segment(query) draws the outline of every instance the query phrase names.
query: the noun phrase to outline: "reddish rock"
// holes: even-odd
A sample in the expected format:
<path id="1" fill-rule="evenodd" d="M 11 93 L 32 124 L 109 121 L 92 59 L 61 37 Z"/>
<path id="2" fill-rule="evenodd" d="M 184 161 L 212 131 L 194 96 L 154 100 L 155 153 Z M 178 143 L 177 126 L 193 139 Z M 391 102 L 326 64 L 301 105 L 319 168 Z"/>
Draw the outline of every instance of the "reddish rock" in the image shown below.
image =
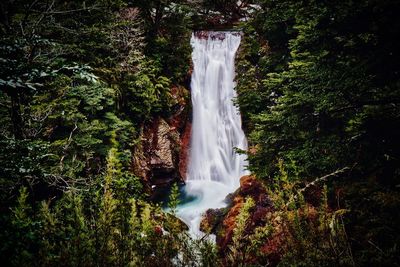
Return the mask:
<path id="1" fill-rule="evenodd" d="M 187 122 L 186 125 L 185 129 L 181 137 L 181 147 L 179 155 L 179 173 L 183 180 L 186 180 L 187 169 L 188 165 L 189 153 L 190 144 L 191 132 L 191 126 L 192 126 L 190 122 Z"/>
<path id="2" fill-rule="evenodd" d="M 135 147 L 133 153 L 132 171 L 138 176 L 142 178 L 149 193 L 154 197 L 159 193 L 163 193 L 163 188 L 168 187 L 171 183 L 184 180 L 186 173 L 191 130 L 190 117 L 189 92 L 184 86 L 173 86 L 170 90 L 171 95 L 172 115 L 168 118 L 157 117 L 142 127 L 141 131 L 140 142 Z"/>
<path id="3" fill-rule="evenodd" d="M 171 94 L 174 114 L 169 118 L 168 117 L 168 122 L 171 127 L 177 128 L 177 130 L 181 133 L 183 132 L 187 122 L 189 121 L 189 108 L 188 102 L 190 98 L 189 96 L 189 92 L 185 87 L 181 86 L 175 86 L 171 88 L 170 92 Z"/>
<path id="4" fill-rule="evenodd" d="M 132 167 L 134 174 L 142 178 L 150 192 L 153 185 L 160 186 L 167 185 L 176 180 L 181 180 L 178 169 L 180 140 L 180 135 L 176 128 L 172 127 L 163 118 L 155 118 L 154 120 L 142 128 L 142 133 L 140 137 L 141 142 L 135 146 L 133 153 L 133 162 Z"/>
<path id="5" fill-rule="evenodd" d="M 179 133 L 178 152 L 178 166 L 177 166 L 179 174 L 181 180 L 186 180 L 186 175 L 188 159 L 188 152 L 190 144 L 191 130 L 191 125 L 189 113 L 190 109 L 189 101 L 190 99 L 189 95 L 189 91 L 185 88 L 181 86 L 176 86 L 171 89 L 171 94 L 175 102 L 176 108 L 174 115 L 169 118 L 168 121 L 172 129 L 176 129 Z"/>

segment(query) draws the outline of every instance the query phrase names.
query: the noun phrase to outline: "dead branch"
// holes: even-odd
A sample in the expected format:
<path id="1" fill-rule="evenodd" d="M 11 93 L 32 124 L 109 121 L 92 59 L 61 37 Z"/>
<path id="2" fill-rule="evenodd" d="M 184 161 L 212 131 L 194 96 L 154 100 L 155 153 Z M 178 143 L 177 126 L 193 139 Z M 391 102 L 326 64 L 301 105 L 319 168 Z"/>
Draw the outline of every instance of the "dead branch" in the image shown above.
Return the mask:
<path id="1" fill-rule="evenodd" d="M 285 205 L 285 207 L 288 207 L 290 204 L 298 199 L 298 196 L 310 187 L 322 182 L 326 181 L 327 179 L 331 177 L 336 176 L 350 170 L 350 167 L 346 167 L 348 166 L 345 167 L 337 170 L 331 173 L 315 179 L 304 187 L 300 189 L 296 192 L 291 197 Z"/>
<path id="2" fill-rule="evenodd" d="M 337 170 L 331 173 L 321 177 L 317 178 L 313 181 L 310 183 L 309 183 L 303 188 L 298 191 L 298 193 L 302 193 L 303 192 L 311 186 L 313 186 L 320 182 L 325 181 L 330 177 L 334 176 L 338 176 L 337 175 L 345 172 L 351 169 L 348 167 L 344 167 L 344 168 Z"/>

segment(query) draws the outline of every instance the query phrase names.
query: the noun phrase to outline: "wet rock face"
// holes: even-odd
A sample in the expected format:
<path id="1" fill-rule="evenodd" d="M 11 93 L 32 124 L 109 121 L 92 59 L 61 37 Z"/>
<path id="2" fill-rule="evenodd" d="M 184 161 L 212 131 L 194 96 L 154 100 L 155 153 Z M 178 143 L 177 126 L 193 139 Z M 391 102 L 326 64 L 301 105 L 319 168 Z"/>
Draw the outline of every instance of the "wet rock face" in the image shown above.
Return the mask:
<path id="1" fill-rule="evenodd" d="M 176 130 L 172 130 L 165 120 L 159 119 L 155 124 L 155 131 L 150 133 L 151 146 L 150 168 L 154 171 L 160 170 L 161 172 L 168 173 L 173 171 L 175 166 L 174 161 L 174 157 L 173 152 L 176 142 L 179 137 L 179 133 L 176 132 Z"/>
<path id="2" fill-rule="evenodd" d="M 172 127 L 163 118 L 157 118 L 150 124 L 144 128 L 140 145 L 141 149 L 137 149 L 134 157 L 136 160 L 135 165 L 136 174 L 142 177 L 148 186 L 152 188 L 155 186 L 162 186 L 171 184 L 173 181 L 182 180 L 182 178 L 179 172 L 179 152 L 181 147 L 180 140 L 180 134 L 176 128 Z"/>
<path id="3" fill-rule="evenodd" d="M 165 120 L 160 119 L 155 122 L 154 129 L 150 132 L 149 147 L 149 167 L 151 171 L 150 184 L 158 186 L 167 185 L 176 180 L 180 179 L 177 167 L 179 158 L 178 159 L 179 145 L 179 134 L 176 129 L 171 128 Z"/>
<path id="4" fill-rule="evenodd" d="M 171 93 L 173 97 L 176 104 L 175 113 L 168 120 L 170 127 L 178 132 L 179 134 L 177 145 L 179 149 L 177 157 L 178 157 L 178 166 L 177 166 L 179 174 L 181 180 L 186 180 L 186 175 L 188 163 L 189 153 L 188 153 L 190 144 L 191 130 L 191 104 L 189 91 L 183 87 L 175 87 L 171 89 Z M 190 79 L 190 76 L 187 77 Z"/>
<path id="5" fill-rule="evenodd" d="M 141 135 L 140 142 L 135 149 L 134 154 L 134 160 L 133 165 L 135 174 L 143 178 L 147 185 L 151 186 L 152 184 L 156 184 L 157 176 L 170 176 L 174 170 L 174 159 L 171 147 L 173 144 L 173 139 L 174 133 L 170 134 L 170 128 L 165 120 L 158 118 L 144 127 Z"/>
<path id="6" fill-rule="evenodd" d="M 189 155 L 190 141 L 192 124 L 188 121 L 186 124 L 185 128 L 181 136 L 180 141 L 181 148 L 179 154 L 179 173 L 182 179 L 186 180 L 187 171 L 188 165 Z"/>
<path id="7" fill-rule="evenodd" d="M 133 172 L 144 180 L 150 194 L 154 193 L 154 188 L 168 186 L 172 183 L 185 180 L 189 142 L 191 130 L 189 112 L 190 107 L 187 103 L 188 98 L 187 96 L 188 92 L 186 88 L 171 88 L 171 93 L 175 104 L 173 108 L 174 114 L 170 117 L 165 119 L 160 117 L 154 119 L 150 122 L 143 126 L 139 144 L 135 148 L 133 152 L 133 161 L 132 166 Z"/>

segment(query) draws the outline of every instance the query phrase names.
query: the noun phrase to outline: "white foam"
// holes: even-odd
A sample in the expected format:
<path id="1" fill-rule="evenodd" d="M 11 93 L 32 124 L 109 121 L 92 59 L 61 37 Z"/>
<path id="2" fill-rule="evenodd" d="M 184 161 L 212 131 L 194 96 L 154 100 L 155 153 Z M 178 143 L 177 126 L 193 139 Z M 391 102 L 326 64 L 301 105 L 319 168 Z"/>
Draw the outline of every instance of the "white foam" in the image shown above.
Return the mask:
<path id="1" fill-rule="evenodd" d="M 237 154 L 235 148 L 247 150 L 247 141 L 241 126 L 241 120 L 239 111 L 232 101 L 236 96 L 234 78 L 235 74 L 234 63 L 235 55 L 241 40 L 240 34 L 227 32 L 210 32 L 197 37 L 194 33 L 190 41 L 193 48 L 192 58 L 194 66 L 191 83 L 191 92 L 193 111 L 192 133 L 191 137 L 187 178 L 187 183 L 185 190 L 187 194 L 196 197 L 194 201 L 178 206 L 177 214 L 188 226 L 193 237 L 201 237 L 202 233 L 199 228 L 202 215 L 208 208 L 220 208 L 226 205 L 224 199 L 228 194 L 233 192 L 238 188 L 240 177 L 248 173 L 245 169 L 246 165 L 246 156 Z"/>

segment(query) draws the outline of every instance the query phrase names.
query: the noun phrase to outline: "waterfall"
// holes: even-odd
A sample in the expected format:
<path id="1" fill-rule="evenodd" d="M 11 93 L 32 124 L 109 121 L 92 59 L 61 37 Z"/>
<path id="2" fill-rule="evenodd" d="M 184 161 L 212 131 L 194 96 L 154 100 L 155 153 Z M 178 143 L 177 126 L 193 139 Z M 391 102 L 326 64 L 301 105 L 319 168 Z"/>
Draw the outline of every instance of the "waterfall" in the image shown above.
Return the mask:
<path id="1" fill-rule="evenodd" d="M 236 153 L 235 148 L 247 150 L 247 141 L 241 126 L 241 118 L 238 108 L 234 105 L 233 101 L 236 96 L 234 79 L 235 71 L 234 64 L 235 54 L 239 46 L 241 38 L 240 34 L 235 32 L 197 32 L 192 35 L 191 42 L 193 48 L 192 59 L 194 67 L 191 82 L 191 92 L 193 111 L 192 132 L 190 145 L 189 160 L 186 185 L 184 189 L 187 195 L 194 197 L 193 201 L 180 205 L 177 214 L 189 227 L 191 235 L 199 237 L 201 233 L 199 229 L 202 214 L 208 209 L 226 207 L 225 199 L 228 194 L 234 192 L 239 186 L 239 178 L 246 174 L 246 156 Z"/>

